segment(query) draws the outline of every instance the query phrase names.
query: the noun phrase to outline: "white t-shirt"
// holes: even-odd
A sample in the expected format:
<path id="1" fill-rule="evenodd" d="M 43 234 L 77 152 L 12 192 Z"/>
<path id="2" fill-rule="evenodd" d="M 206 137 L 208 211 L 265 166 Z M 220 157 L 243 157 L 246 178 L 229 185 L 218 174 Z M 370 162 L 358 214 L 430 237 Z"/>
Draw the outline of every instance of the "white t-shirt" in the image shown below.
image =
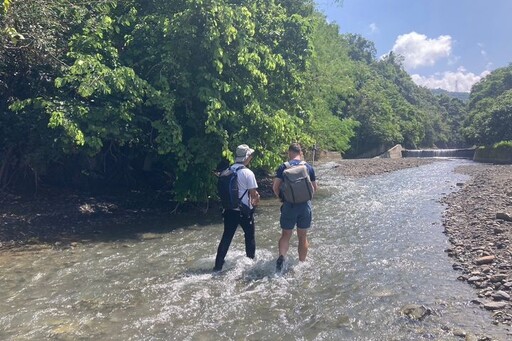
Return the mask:
<path id="1" fill-rule="evenodd" d="M 258 188 L 258 187 L 254 173 L 246 167 L 244 167 L 237 172 L 238 178 L 238 184 L 239 198 L 243 195 L 246 190 L 254 189 Z M 241 200 L 244 204 L 252 208 L 252 206 L 249 201 L 249 192 L 248 190 Z M 230 167 L 233 171 L 244 165 L 241 163 L 237 163 Z"/>

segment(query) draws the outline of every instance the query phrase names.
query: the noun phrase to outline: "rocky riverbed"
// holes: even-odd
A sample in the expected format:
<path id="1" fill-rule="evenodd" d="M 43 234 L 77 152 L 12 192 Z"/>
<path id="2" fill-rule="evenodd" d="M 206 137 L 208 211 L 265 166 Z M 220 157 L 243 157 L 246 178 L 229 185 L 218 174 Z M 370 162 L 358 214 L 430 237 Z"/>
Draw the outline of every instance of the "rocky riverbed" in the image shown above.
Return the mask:
<path id="1" fill-rule="evenodd" d="M 466 282 L 476 289 L 474 304 L 490 311 L 496 323 L 503 323 L 512 326 L 512 306 L 511 302 L 512 288 L 512 165 L 501 165 L 475 164 L 458 168 L 457 171 L 469 175 L 470 179 L 461 186 L 460 190 L 445 197 L 443 201 L 447 206 L 443 220 L 445 231 L 452 245 L 446 252 L 454 261 L 453 268 L 461 273 L 458 279 Z"/>

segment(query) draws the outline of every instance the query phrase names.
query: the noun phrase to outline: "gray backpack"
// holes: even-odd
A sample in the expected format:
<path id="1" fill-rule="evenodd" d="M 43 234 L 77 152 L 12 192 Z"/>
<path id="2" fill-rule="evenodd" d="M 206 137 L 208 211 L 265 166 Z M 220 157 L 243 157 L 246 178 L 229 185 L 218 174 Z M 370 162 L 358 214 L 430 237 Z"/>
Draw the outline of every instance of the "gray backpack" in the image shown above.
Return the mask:
<path id="1" fill-rule="evenodd" d="M 312 183 L 310 179 L 308 169 L 306 166 L 306 162 L 302 161 L 296 165 L 292 165 L 288 162 L 284 162 L 285 168 L 283 172 L 283 178 L 284 180 L 281 188 L 281 192 L 286 202 L 293 203 L 303 203 L 312 199 L 314 191 Z"/>

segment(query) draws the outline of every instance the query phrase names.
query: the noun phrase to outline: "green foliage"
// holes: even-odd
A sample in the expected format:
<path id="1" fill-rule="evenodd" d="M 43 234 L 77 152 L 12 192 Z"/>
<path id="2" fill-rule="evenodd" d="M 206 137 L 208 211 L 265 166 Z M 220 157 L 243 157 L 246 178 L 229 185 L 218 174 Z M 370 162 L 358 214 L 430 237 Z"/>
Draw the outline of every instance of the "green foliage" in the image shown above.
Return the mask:
<path id="1" fill-rule="evenodd" d="M 375 60 L 377 51 L 374 43 L 357 34 L 346 34 L 341 37 L 345 42 L 348 54 L 351 59 L 355 61 L 362 62 L 366 64 L 372 64 Z"/>
<path id="2" fill-rule="evenodd" d="M 318 148 L 328 150 L 344 152 L 350 148 L 350 140 L 355 134 L 354 129 L 358 123 L 350 118 L 343 118 L 343 111 L 347 109 L 348 102 L 354 95 L 355 91 L 353 81 L 349 74 L 350 61 L 340 35 L 338 26 L 331 24 L 327 24 L 325 18 L 318 15 L 315 19 L 312 37 L 313 53 L 306 75 L 305 89 L 302 104 L 305 111 L 310 113 L 310 124 L 306 126 L 307 131 L 312 135 Z"/>
<path id="3" fill-rule="evenodd" d="M 41 136 L 41 146 L 56 148 L 65 154 L 85 154 L 92 158 L 107 152 L 119 160 L 123 156 L 116 154 L 127 148 L 137 153 L 131 153 L 128 162 L 134 162 L 144 154 L 153 155 L 157 162 L 165 167 L 177 200 L 206 200 L 215 190 L 215 180 L 210 174 L 221 157 L 233 160 L 231 152 L 239 143 L 248 143 L 261 153 L 253 165 L 270 169 L 279 164 L 284 147 L 293 140 L 312 145 L 313 140 L 302 128 L 310 119 L 301 108 L 299 99 L 304 90 L 304 74 L 311 51 L 309 37 L 311 30 L 309 17 L 313 12 L 312 4 L 307 1 L 284 3 L 253 1 L 204 0 L 199 4 L 193 0 L 155 1 L 132 1 L 102 1 L 89 4 L 77 3 L 75 11 L 64 11 L 64 0 L 55 5 L 62 20 L 59 24 L 66 37 L 51 29 L 48 35 L 59 55 L 57 67 L 53 63 L 43 91 L 34 96 L 18 91 L 4 110 L 39 118 L 19 121 L 24 123 L 39 122 L 38 128 L 49 136 Z M 29 9 L 31 17 L 24 20 L 29 24 L 39 14 Z M 23 6 L 12 13 L 20 15 Z M 11 35 L 11 44 L 19 43 Z M 1 145 L 4 150 L 10 142 Z"/>
<path id="4" fill-rule="evenodd" d="M 439 89 L 431 89 L 430 91 L 435 95 L 439 96 L 439 95 L 457 99 L 463 102 L 463 103 L 467 103 L 469 100 L 469 93 L 467 92 L 453 92 L 438 88 Z"/>
<path id="5" fill-rule="evenodd" d="M 493 147 L 497 149 L 502 148 L 512 148 L 512 141 L 501 141 L 497 143 L 493 146 Z"/>
<path id="6" fill-rule="evenodd" d="M 508 67 L 497 69 L 473 86 L 470 96 L 469 109 L 469 114 L 465 122 L 462 130 L 465 137 L 468 142 L 478 144 L 491 145 L 500 141 L 512 139 L 512 65 Z"/>
<path id="7" fill-rule="evenodd" d="M 86 10 L 74 5 L 79 1 L 70 1 L 58 0 L 49 2 L 44 0 L 4 2 L 4 13 L 0 18 L 0 31 L 7 33 L 0 35 L 0 104 L 0 189 L 17 182 L 37 184 L 40 175 L 46 171 L 48 163 L 59 159 L 60 151 L 55 142 L 59 132 L 48 129 L 48 118 L 44 110 L 45 98 L 51 98 L 56 91 L 52 81 L 60 73 L 67 42 L 66 34 L 73 28 L 71 17 L 79 18 L 79 12 Z M 26 175 L 32 180 L 27 182 Z"/>
<path id="8" fill-rule="evenodd" d="M 465 103 L 461 100 L 457 98 L 451 97 L 445 94 L 437 96 L 438 103 L 446 112 L 446 122 L 449 127 L 451 134 L 449 142 L 449 145 L 453 147 L 465 147 L 465 140 L 462 134 L 462 129 L 464 120 L 467 116 L 467 107 Z"/>
<path id="9" fill-rule="evenodd" d="M 0 141 L 0 190 L 13 183 L 17 173 L 20 184 L 26 176 L 33 176 L 35 185 L 41 180 L 50 182 L 52 174 L 62 174 L 62 182 L 132 188 L 156 178 L 156 188 L 173 190 L 175 200 L 205 201 L 216 193 L 212 172 L 222 158 L 233 161 L 233 149 L 244 142 L 259 151 L 251 166 L 268 171 L 276 168 L 290 142 L 299 141 L 308 149 L 316 145 L 320 148 L 358 155 L 372 149 L 402 143 L 407 147 L 456 144 L 462 139 L 455 132 L 466 115 L 464 104 L 455 100 L 434 97 L 428 90 L 416 86 L 401 65 L 401 58 L 392 54 L 377 61 L 374 43 L 358 35 L 341 35 L 337 25 L 329 24 L 324 16 L 316 12 L 312 1 L 220 0 L 99 0 L 92 2 L 74 0 L 5 1 L 1 18 L 0 55 Z M 476 137 L 484 136 L 479 126 L 502 126 L 503 130 L 493 129 L 492 139 L 507 135 L 509 113 L 510 95 L 503 86 L 481 83 L 472 97 L 473 118 L 477 125 L 469 124 L 465 129 Z M 487 94 L 500 90 L 492 101 Z"/>
<path id="10" fill-rule="evenodd" d="M 3 3 L 3 14 L 6 14 L 10 6 L 11 1 L 9 0 L 4 0 Z"/>

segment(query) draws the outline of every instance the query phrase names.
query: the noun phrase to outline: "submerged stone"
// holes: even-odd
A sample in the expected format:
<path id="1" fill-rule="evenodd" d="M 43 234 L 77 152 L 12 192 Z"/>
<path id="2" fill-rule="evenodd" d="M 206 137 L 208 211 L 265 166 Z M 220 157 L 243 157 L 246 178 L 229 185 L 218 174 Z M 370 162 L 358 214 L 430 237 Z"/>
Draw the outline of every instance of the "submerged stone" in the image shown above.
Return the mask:
<path id="1" fill-rule="evenodd" d="M 421 320 L 432 313 L 431 310 L 422 305 L 412 304 L 407 304 L 401 308 L 401 311 L 402 315 L 406 316 L 411 319 L 416 320 Z"/>

